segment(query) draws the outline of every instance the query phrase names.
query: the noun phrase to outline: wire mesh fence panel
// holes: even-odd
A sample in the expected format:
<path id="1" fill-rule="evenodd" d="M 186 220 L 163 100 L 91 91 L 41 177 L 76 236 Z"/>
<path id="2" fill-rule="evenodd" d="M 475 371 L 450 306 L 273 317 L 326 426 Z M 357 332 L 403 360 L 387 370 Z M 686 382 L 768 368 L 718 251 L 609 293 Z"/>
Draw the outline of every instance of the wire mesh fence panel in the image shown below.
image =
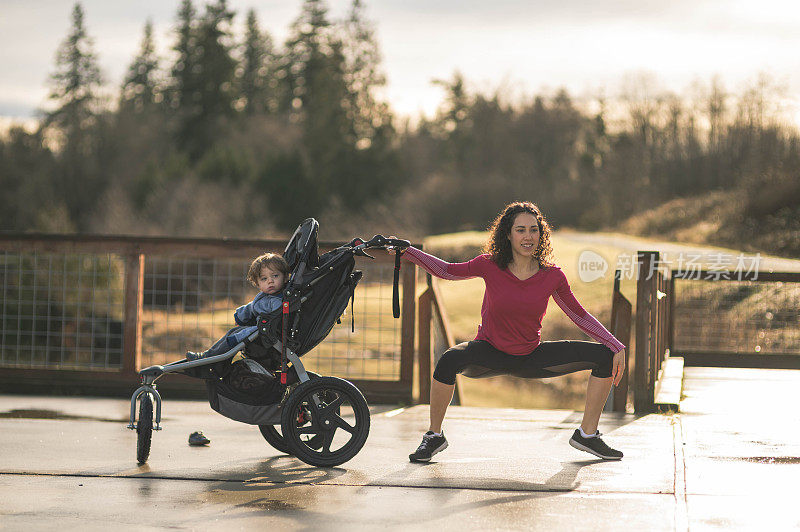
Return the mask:
<path id="1" fill-rule="evenodd" d="M 392 285 L 393 265 L 384 263 L 359 263 L 356 268 L 363 271 L 364 275 L 356 290 L 353 308 L 348 307 L 339 324 L 335 325 L 326 339 L 302 358 L 307 369 L 319 373 L 354 379 L 387 380 L 398 380 L 400 375 L 401 320 L 392 318 Z"/>
<path id="2" fill-rule="evenodd" d="M 149 255 L 145 262 L 143 294 L 142 327 L 142 365 L 162 364 L 183 358 L 187 351 L 204 351 L 235 325 L 233 313 L 237 307 L 251 301 L 258 291 L 245 279 L 250 261 L 245 259 L 209 259 L 192 257 L 158 256 Z"/>
<path id="3" fill-rule="evenodd" d="M 672 318 L 674 322 L 674 349 L 678 354 L 682 350 L 698 352 L 712 352 L 761 355 L 778 354 L 800 355 L 800 283 L 749 281 L 691 281 L 677 280 L 676 285 L 675 309 Z"/>
<path id="4" fill-rule="evenodd" d="M 4 251 L 0 253 L 0 285 L 2 292 L 0 328 L 0 365 L 8 367 L 60 369 L 118 370 L 122 364 L 124 301 L 123 285 L 124 260 L 116 254 L 23 253 Z"/>
<path id="5" fill-rule="evenodd" d="M 187 351 L 204 351 L 236 325 L 232 314 L 236 308 L 252 300 L 258 292 L 245 278 L 251 260 L 227 259 L 201 259 L 189 257 L 162 257 L 149 255 L 145 261 L 142 322 L 142 365 L 162 364 L 183 358 Z M 398 380 L 400 371 L 400 321 L 392 318 L 392 264 L 358 264 L 364 275 L 356 290 L 355 300 L 323 342 L 303 357 L 304 366 L 311 371 L 356 379 Z M 352 323 L 356 332 L 350 332 Z"/>

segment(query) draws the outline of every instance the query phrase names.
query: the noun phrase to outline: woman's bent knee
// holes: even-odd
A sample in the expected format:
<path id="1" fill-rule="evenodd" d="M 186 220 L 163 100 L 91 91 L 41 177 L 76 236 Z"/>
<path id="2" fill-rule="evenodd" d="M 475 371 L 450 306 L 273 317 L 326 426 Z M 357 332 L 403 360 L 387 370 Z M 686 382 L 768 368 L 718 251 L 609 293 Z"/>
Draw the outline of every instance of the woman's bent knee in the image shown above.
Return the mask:
<path id="1" fill-rule="evenodd" d="M 608 378 L 612 376 L 613 372 L 613 362 L 614 352 L 608 347 L 599 343 L 598 354 L 597 367 L 592 370 L 591 375 L 600 378 Z"/>
<path id="2" fill-rule="evenodd" d="M 463 353 L 463 343 L 450 348 L 443 353 L 437 363 L 432 377 L 437 381 L 444 384 L 451 385 L 455 384 L 456 376 L 459 370 L 458 364 L 458 360 Z"/>

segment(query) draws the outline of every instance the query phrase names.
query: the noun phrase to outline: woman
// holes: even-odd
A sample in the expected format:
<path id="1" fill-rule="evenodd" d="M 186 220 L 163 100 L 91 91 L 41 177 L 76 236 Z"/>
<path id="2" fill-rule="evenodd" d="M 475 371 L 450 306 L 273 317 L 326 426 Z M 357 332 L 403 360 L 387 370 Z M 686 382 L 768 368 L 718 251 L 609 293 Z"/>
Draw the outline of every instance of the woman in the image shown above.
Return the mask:
<path id="1" fill-rule="evenodd" d="M 475 339 L 450 348 L 442 355 L 434 371 L 430 395 L 430 426 L 417 450 L 408 457 L 413 462 L 425 462 L 448 446 L 441 425 L 454 391 L 456 373 L 470 377 L 485 377 L 504 374 L 528 378 L 554 377 L 582 370 L 591 370 L 582 422 L 569 441 L 572 446 L 607 460 L 620 460 L 624 454 L 604 444 L 597 429 L 600 415 L 612 384 L 617 386 L 625 370 L 625 347 L 577 302 L 562 271 L 551 262 L 550 228 L 537 206 L 529 202 L 517 202 L 508 205 L 493 223 L 486 253 L 464 263 L 448 263 L 412 247 L 405 250 L 404 257 L 437 277 L 454 280 L 482 277 L 486 286 L 481 313 L 482 320 Z M 583 341 L 540 342 L 541 324 L 551 295 L 562 310 L 585 332 L 599 343 Z"/>

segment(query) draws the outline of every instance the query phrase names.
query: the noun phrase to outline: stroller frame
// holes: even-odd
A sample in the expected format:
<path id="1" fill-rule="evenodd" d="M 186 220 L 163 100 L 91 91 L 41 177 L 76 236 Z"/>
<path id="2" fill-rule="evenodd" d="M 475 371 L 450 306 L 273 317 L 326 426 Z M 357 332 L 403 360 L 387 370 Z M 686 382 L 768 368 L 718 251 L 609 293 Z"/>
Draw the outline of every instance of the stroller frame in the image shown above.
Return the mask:
<path id="1" fill-rule="evenodd" d="M 241 342 L 222 353 L 191 360 L 185 359 L 146 368 L 139 372 L 141 384 L 132 394 L 128 428 L 137 432 L 137 459 L 140 465 L 146 462 L 150 452 L 152 431 L 161 431 L 162 398 L 155 382 L 166 373 L 182 373 L 207 380 L 211 401 L 213 378 L 201 375 L 216 375 L 215 369 L 251 345 L 280 353 L 280 381 L 284 388 L 282 399 L 273 403 L 257 403 L 258 417 L 242 418 L 220 408 L 217 400 L 211 406 L 223 415 L 235 420 L 258 425 L 262 435 L 270 445 L 311 465 L 326 467 L 340 465 L 357 454 L 365 443 L 369 430 L 369 408 L 361 392 L 351 382 L 335 377 L 323 377 L 307 371 L 299 358 L 321 342 L 344 311 L 361 277 L 361 271 L 352 270 L 354 263 L 350 258 L 346 263 L 338 262 L 343 255 L 357 255 L 372 258 L 365 249 L 391 247 L 403 249 L 411 244 L 407 241 L 376 235 L 368 241 L 357 238 L 327 254 L 335 253 L 323 268 L 319 261 L 316 238 L 318 223 L 313 219 L 307 219 L 296 230 L 284 253 L 293 270 L 285 288 L 281 314 L 274 313 L 257 318 L 258 329 Z M 312 298 L 319 282 L 325 277 L 337 296 L 332 295 L 315 309 L 311 309 L 313 321 L 310 330 L 296 338 L 303 303 Z M 400 256 L 397 252 L 395 262 L 393 309 L 395 318 L 399 317 L 398 285 Z M 333 450 L 334 435 L 339 428 L 351 436 L 340 448 Z M 339 415 L 343 406 L 352 407 L 353 425 Z M 290 312 L 294 317 L 291 332 L 287 334 Z M 331 284 L 338 278 L 327 275 L 342 270 L 337 284 Z M 343 301 L 344 289 L 350 290 L 350 296 Z M 274 352 L 270 362 L 277 362 Z M 138 420 L 136 414 L 137 402 L 139 406 Z M 275 329 L 280 321 L 280 331 Z M 202 366 L 212 366 L 204 371 Z"/>
<path id="2" fill-rule="evenodd" d="M 159 366 L 152 366 L 139 372 L 143 383 L 131 396 L 130 421 L 127 428 L 133 430 L 137 429 L 136 416 L 136 405 L 143 394 L 149 393 L 153 395 L 155 406 L 155 413 L 153 430 L 160 430 L 162 398 L 157 390 L 155 381 L 165 374 L 181 372 L 187 369 L 212 364 L 230 359 L 245 347 L 246 342 L 241 342 L 228 351 L 224 353 L 196 360 L 182 360 Z M 286 349 L 286 355 L 288 360 L 294 368 L 301 383 L 311 380 L 300 359 L 292 350 Z M 254 341 L 260 336 L 257 330 L 247 338 L 248 342 Z M 279 340 L 273 346 L 277 351 L 282 351 L 282 344 Z M 280 422 L 279 418 L 276 423 Z"/>

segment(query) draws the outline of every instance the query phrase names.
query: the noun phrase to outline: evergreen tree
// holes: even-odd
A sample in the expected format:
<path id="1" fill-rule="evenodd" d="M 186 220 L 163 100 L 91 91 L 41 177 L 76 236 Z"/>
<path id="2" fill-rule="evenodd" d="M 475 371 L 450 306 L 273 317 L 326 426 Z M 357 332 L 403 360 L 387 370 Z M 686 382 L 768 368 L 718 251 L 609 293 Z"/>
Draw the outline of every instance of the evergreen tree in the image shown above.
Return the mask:
<path id="1" fill-rule="evenodd" d="M 58 206 L 52 180 L 56 171 L 53 155 L 44 145 L 41 131 L 29 134 L 21 127 L 14 126 L 10 129 L 4 138 L 0 138 L 0 171 L 3 192 L 0 196 L 0 229 L 20 231 L 35 229 L 52 231 L 56 225 L 52 218 Z"/>
<path id="2" fill-rule="evenodd" d="M 243 100 L 242 109 L 246 115 L 252 115 L 258 113 L 273 112 L 277 109 L 274 100 L 274 84 L 272 84 L 272 64 L 273 46 L 271 37 L 268 32 L 262 31 L 259 27 L 255 11 L 251 9 L 247 14 L 246 25 L 239 79 L 241 96 Z"/>
<path id="3" fill-rule="evenodd" d="M 58 107 L 48 113 L 43 125 L 47 131 L 56 133 L 60 145 L 59 168 L 56 186 L 57 196 L 62 198 L 69 217 L 79 230 L 87 228 L 90 215 L 104 188 L 105 181 L 96 164 L 98 134 L 92 134 L 99 126 L 100 104 L 97 93 L 103 81 L 93 50 L 93 44 L 84 27 L 84 14 L 80 3 L 75 3 L 72 14 L 72 26 L 69 34 L 58 49 L 56 60 L 56 70 L 51 77 L 52 88 L 49 97 Z"/>
<path id="4" fill-rule="evenodd" d="M 207 5 L 205 14 L 199 21 L 197 38 L 198 60 L 201 75 L 200 84 L 200 100 L 201 114 L 206 124 L 213 122 L 216 118 L 232 116 L 233 111 L 234 89 L 233 85 L 236 62 L 231 55 L 231 33 L 230 26 L 235 13 L 228 9 L 226 0 L 219 0 L 214 4 Z"/>
<path id="5" fill-rule="evenodd" d="M 177 109 L 178 123 L 177 138 L 179 146 L 187 152 L 192 160 L 197 160 L 210 148 L 225 123 L 225 119 L 233 114 L 234 89 L 233 84 L 236 64 L 230 53 L 230 26 L 234 13 L 228 10 L 226 0 L 219 0 L 214 4 L 207 5 L 205 14 L 197 20 L 190 0 L 183 0 L 179 14 L 178 41 L 175 47 L 179 57 L 173 69 L 174 98 L 172 103 Z"/>
<path id="6" fill-rule="evenodd" d="M 196 13 L 191 0 L 182 0 L 178 14 L 177 41 L 173 49 L 177 55 L 177 59 L 171 70 L 170 104 L 176 110 L 183 112 L 189 112 L 195 101 L 198 88 L 197 77 L 198 77 L 196 40 L 195 35 Z"/>
<path id="7" fill-rule="evenodd" d="M 59 47 L 56 58 L 56 70 L 50 77 L 52 88 L 48 98 L 56 103 L 57 108 L 46 115 L 45 125 L 57 127 L 67 139 L 75 141 L 92 126 L 96 118 L 98 110 L 97 92 L 103 81 L 93 48 L 93 44 L 84 27 L 84 13 L 80 3 L 75 3 L 72 14 L 72 27 L 69 34 Z"/>
<path id="8" fill-rule="evenodd" d="M 134 210 L 143 208 L 150 195 L 159 184 L 153 168 L 162 168 L 168 155 L 174 148 L 169 115 L 163 112 L 168 102 L 165 98 L 169 93 L 159 78 L 159 63 L 152 34 L 152 23 L 147 21 L 140 49 L 130 65 L 121 89 L 119 110 L 107 143 L 113 145 L 108 174 L 114 199 L 126 205 L 117 209 L 107 206 L 107 210 Z"/>
<path id="9" fill-rule="evenodd" d="M 322 0 L 305 0 L 301 13 L 291 28 L 291 33 L 286 45 L 287 52 L 284 65 L 284 76 L 291 99 L 290 112 L 294 120 L 300 123 L 303 131 L 303 151 L 307 171 L 316 184 L 313 191 L 309 191 L 308 201 L 317 209 L 322 209 L 327 196 L 351 193 L 341 188 L 350 170 L 355 142 L 352 123 L 348 118 L 344 103 L 347 99 L 348 92 L 344 76 L 344 58 L 342 52 L 342 43 L 335 37 L 327 17 L 327 8 Z"/>
<path id="10" fill-rule="evenodd" d="M 344 24 L 343 38 L 344 78 L 347 88 L 346 109 L 354 136 L 355 150 L 352 168 L 347 175 L 345 185 L 350 191 L 343 199 L 344 206 L 356 210 L 370 200 L 378 199 L 395 189 L 400 179 L 400 168 L 396 143 L 396 133 L 392 123 L 392 115 L 387 103 L 379 99 L 379 92 L 386 84 L 386 78 L 381 69 L 381 56 L 373 25 L 364 17 L 364 6 L 361 0 L 353 0 L 349 15 Z"/>
<path id="11" fill-rule="evenodd" d="M 177 41 L 173 49 L 177 55 L 176 61 L 171 70 L 171 82 L 169 92 L 169 103 L 175 114 L 177 121 L 176 141 L 179 147 L 186 149 L 192 145 L 200 111 L 200 75 L 199 52 L 197 44 L 197 29 L 196 12 L 191 0 L 183 0 L 178 12 Z"/>
<path id="12" fill-rule="evenodd" d="M 381 55 L 373 26 L 364 16 L 364 6 L 361 0 L 353 0 L 349 15 L 344 25 L 344 35 L 345 79 L 349 92 L 347 101 L 349 116 L 352 121 L 359 147 L 368 147 L 375 136 L 386 132 L 386 129 L 391 127 L 391 115 L 387 104 L 378 100 L 376 92 L 386 85 L 386 78 L 380 67 Z"/>
<path id="13" fill-rule="evenodd" d="M 149 109 L 162 98 L 158 91 L 158 59 L 155 54 L 155 48 L 152 33 L 152 22 L 148 20 L 145 25 L 140 51 L 130 66 L 123 82 L 120 100 L 121 108 L 139 113 Z"/>

